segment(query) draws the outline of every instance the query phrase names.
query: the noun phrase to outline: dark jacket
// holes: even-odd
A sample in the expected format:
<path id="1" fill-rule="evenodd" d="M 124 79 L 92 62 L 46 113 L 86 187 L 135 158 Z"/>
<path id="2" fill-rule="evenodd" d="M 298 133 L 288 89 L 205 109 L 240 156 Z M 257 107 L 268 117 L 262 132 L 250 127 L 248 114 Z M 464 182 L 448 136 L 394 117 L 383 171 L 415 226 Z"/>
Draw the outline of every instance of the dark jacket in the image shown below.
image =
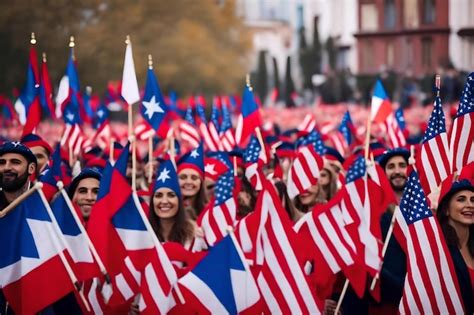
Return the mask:
<path id="1" fill-rule="evenodd" d="M 454 266 L 459 285 L 460 291 L 466 314 L 472 314 L 474 310 L 473 307 L 473 298 L 474 294 L 470 276 L 468 268 L 462 256 L 460 250 L 456 246 L 448 245 L 449 251 L 450 251 Z"/>

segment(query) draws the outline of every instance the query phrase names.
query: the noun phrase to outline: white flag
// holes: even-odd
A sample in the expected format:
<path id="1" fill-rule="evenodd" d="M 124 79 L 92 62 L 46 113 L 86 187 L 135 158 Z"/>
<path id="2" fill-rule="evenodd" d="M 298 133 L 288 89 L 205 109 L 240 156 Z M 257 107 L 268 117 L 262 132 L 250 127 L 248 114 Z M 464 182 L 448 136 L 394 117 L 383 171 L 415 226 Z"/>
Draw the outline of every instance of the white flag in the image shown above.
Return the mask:
<path id="1" fill-rule="evenodd" d="M 124 64 L 122 82 L 121 95 L 129 105 L 131 105 L 140 100 L 139 90 L 136 75 L 134 64 L 132 51 L 131 42 L 129 42 L 126 48 Z"/>

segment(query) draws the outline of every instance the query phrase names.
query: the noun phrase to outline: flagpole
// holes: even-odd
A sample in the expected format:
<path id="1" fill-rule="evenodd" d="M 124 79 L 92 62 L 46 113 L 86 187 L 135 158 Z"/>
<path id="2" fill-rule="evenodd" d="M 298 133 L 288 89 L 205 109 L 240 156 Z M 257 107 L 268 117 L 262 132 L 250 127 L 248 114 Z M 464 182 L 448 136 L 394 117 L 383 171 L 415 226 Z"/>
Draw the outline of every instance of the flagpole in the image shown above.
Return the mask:
<path id="1" fill-rule="evenodd" d="M 136 191 L 136 149 L 137 151 L 136 144 L 136 140 L 134 135 L 132 135 L 129 139 L 132 145 L 132 189 L 135 193 Z"/>
<path id="2" fill-rule="evenodd" d="M 48 233 L 49 232 L 54 245 L 57 252 L 72 282 L 74 287 L 78 293 L 87 311 L 90 312 L 90 306 L 81 289 L 81 285 L 78 280 L 64 255 L 63 250 L 65 249 L 69 250 L 66 242 L 58 224 L 55 218 L 51 208 L 41 188 L 43 184 L 41 182 L 37 182 L 34 186 L 38 186 L 37 190 L 41 198 L 43 204 L 51 220 L 52 224 L 52 230 L 48 229 Z M 61 249 L 59 242 L 63 243 L 64 249 Z"/>
<path id="3" fill-rule="evenodd" d="M 365 159 L 367 160 L 369 157 L 370 139 L 371 127 L 372 122 L 371 121 L 370 109 L 369 112 L 367 124 L 366 138 L 365 149 Z"/>
<path id="4" fill-rule="evenodd" d="M 131 136 L 133 131 L 133 102 L 132 104 L 128 104 L 128 135 Z M 128 48 L 129 45 L 131 45 L 131 42 L 129 34 L 128 36 L 127 34 L 125 42 Z M 125 69 L 125 64 L 124 67 Z"/>
<path id="5" fill-rule="evenodd" d="M 37 190 L 39 187 L 35 185 L 34 184 L 32 188 L 27 190 L 10 203 L 9 205 L 2 210 L 0 212 L 0 218 L 2 218 L 5 216 L 12 210 Z"/>
<path id="6" fill-rule="evenodd" d="M 175 143 L 175 139 L 173 134 L 172 132 L 169 138 L 170 144 L 170 155 L 171 161 L 173 164 L 175 168 L 176 171 L 177 169 L 176 158 Z"/>
<path id="7" fill-rule="evenodd" d="M 339 312 L 340 308 L 342 304 L 343 299 L 345 295 L 349 285 L 349 282 L 347 278 L 344 284 L 344 285 L 344 286 L 338 301 L 335 309 L 334 314 L 337 315 Z"/>
<path id="8" fill-rule="evenodd" d="M 152 183 L 153 171 L 153 138 L 151 134 L 148 138 L 148 157 L 150 168 L 149 166 L 148 173 L 148 183 L 150 184 Z"/>
<path id="9" fill-rule="evenodd" d="M 110 141 L 109 160 L 112 165 L 114 164 L 114 142 L 115 142 L 113 138 L 111 138 Z"/>
<path id="10" fill-rule="evenodd" d="M 387 250 L 389 241 L 393 233 L 394 227 L 396 221 L 396 217 L 397 211 L 401 211 L 398 205 L 394 208 L 394 212 L 391 219 L 390 225 L 385 238 L 381 256 L 383 261 L 386 251 Z M 413 168 L 416 172 L 415 159 L 414 157 L 415 153 L 415 147 L 412 145 L 410 148 L 410 152 L 409 163 Z M 380 270 L 375 276 L 372 281 L 370 288 L 370 291 L 373 291 L 377 282 L 380 277 Z"/>
<path id="11" fill-rule="evenodd" d="M 162 245 L 158 239 L 149 221 L 144 212 L 136 194 L 136 192 L 132 192 L 132 196 L 136 207 L 137 207 L 139 213 L 142 220 L 145 225 L 147 231 L 152 238 L 158 257 L 164 255 L 169 258 L 164 249 Z M 181 304 L 185 304 L 185 300 L 183 295 L 177 284 L 178 277 L 175 271 L 173 277 L 176 276 L 176 282 L 172 284 L 177 294 Z M 168 280 L 170 275 L 166 270 L 175 270 L 171 263 L 170 265 L 166 266 L 162 266 L 168 268 L 163 268 Z M 151 211 L 155 211 L 152 208 Z"/>
<path id="12" fill-rule="evenodd" d="M 98 254 L 83 225 L 82 225 L 81 221 L 76 212 L 69 197 L 64 189 L 64 185 L 62 181 L 58 181 L 56 184 L 68 207 L 73 217 L 81 232 L 84 236 L 87 242 L 89 248 L 96 261 L 99 266 L 100 270 L 104 277 L 107 283 L 110 283 L 110 277 L 104 265 L 102 260 Z"/>

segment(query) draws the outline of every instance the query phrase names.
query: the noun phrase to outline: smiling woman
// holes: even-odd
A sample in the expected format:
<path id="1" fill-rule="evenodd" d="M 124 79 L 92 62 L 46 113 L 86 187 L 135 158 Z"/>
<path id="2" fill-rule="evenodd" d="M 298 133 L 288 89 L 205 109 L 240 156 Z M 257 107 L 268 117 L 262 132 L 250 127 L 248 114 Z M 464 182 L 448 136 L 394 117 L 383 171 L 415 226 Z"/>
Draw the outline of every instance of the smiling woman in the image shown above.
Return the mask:
<path id="1" fill-rule="evenodd" d="M 449 176 L 447 180 L 442 186 L 439 206 L 437 210 L 437 215 L 450 252 L 453 260 L 465 309 L 465 314 L 472 314 L 473 310 L 474 282 L 474 186 L 472 182 L 466 179 L 455 182 L 451 184 L 451 179 Z"/>
<path id="2" fill-rule="evenodd" d="M 181 192 L 178 181 L 176 172 L 172 163 L 169 159 L 160 163 L 160 168 L 158 172 L 158 176 L 153 189 L 154 193 L 150 201 L 149 221 L 156 235 L 161 242 L 177 242 L 189 249 L 194 238 L 194 226 L 191 220 L 188 218 L 180 200 L 181 196 Z"/>

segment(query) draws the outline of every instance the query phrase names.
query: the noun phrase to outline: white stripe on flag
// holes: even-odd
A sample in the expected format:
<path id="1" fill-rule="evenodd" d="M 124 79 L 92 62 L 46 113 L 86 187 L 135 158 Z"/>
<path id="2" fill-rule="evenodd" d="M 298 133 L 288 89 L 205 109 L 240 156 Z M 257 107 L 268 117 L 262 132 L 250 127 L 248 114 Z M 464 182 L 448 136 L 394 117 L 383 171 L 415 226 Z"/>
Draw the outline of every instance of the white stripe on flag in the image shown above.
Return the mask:
<path id="1" fill-rule="evenodd" d="M 227 310 L 224 306 L 218 299 L 210 288 L 199 278 L 192 272 L 189 272 L 179 280 L 179 283 L 190 290 L 198 299 L 198 300 L 202 301 L 202 305 L 212 313 L 215 314 L 228 314 Z"/>

